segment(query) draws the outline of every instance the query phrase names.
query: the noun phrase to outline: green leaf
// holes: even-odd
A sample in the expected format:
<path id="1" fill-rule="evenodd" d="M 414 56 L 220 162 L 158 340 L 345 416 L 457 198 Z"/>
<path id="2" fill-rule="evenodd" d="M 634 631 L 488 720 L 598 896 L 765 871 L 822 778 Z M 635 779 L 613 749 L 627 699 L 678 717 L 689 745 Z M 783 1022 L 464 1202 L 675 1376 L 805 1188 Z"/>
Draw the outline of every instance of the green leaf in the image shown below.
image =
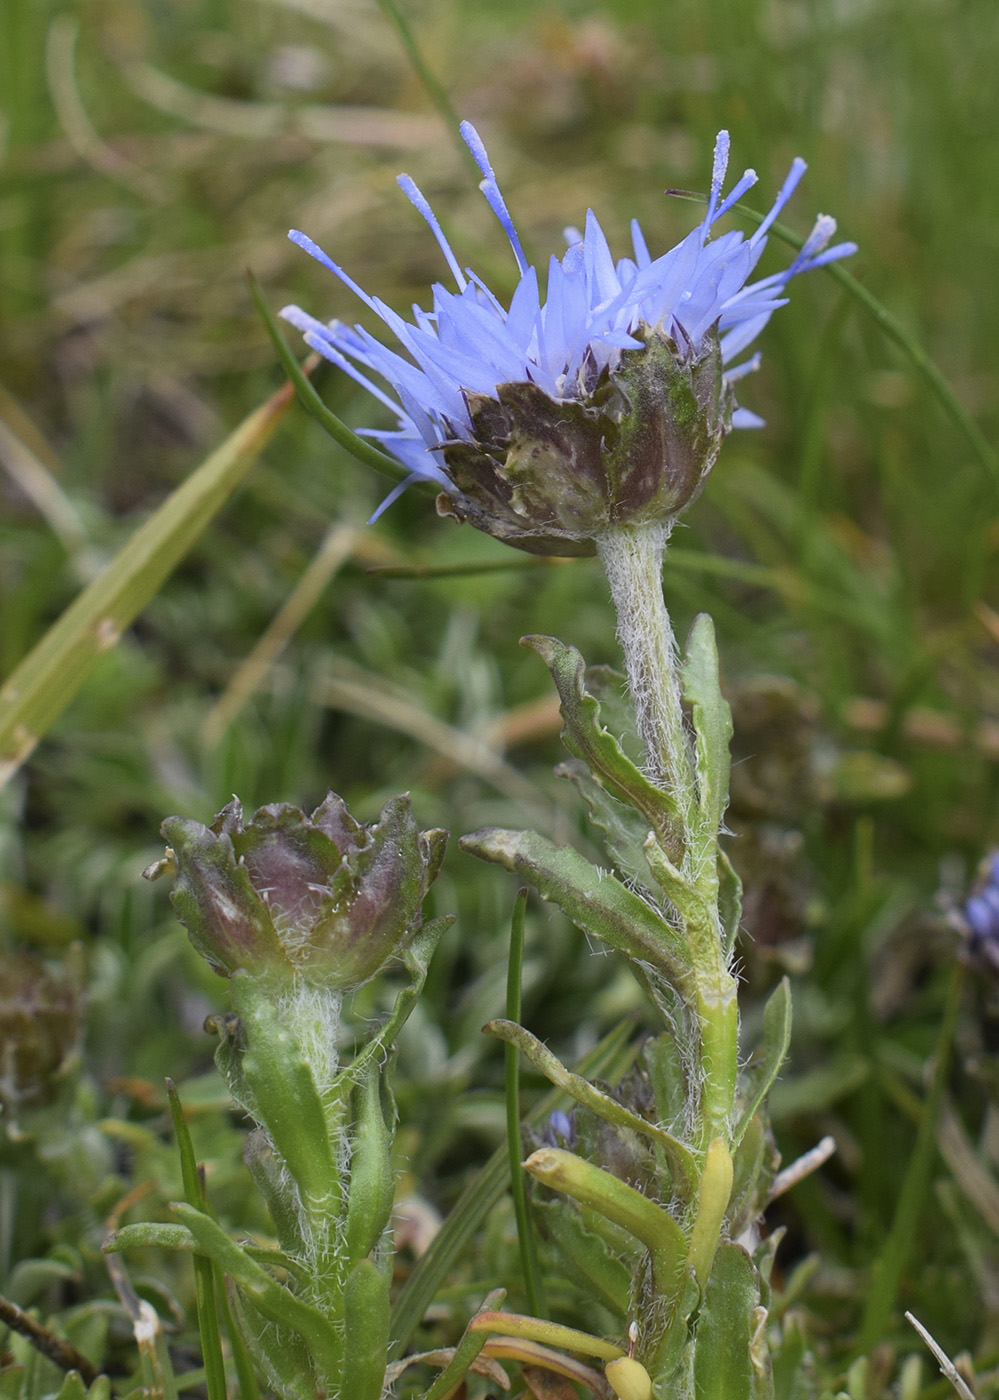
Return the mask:
<path id="1" fill-rule="evenodd" d="M 660 898 L 660 891 L 649 877 L 649 867 L 645 854 L 645 843 L 651 830 L 639 812 L 611 795 L 591 773 L 584 761 L 574 759 L 556 766 L 556 775 L 567 778 L 575 784 L 587 806 L 590 822 L 603 833 L 603 844 L 618 874 L 630 883 L 641 888 L 653 899 Z"/>
<path id="2" fill-rule="evenodd" d="M 687 1242 L 680 1226 L 662 1206 L 620 1178 L 565 1149 L 541 1147 L 532 1154 L 523 1165 L 543 1186 L 571 1197 L 582 1205 L 590 1207 L 626 1230 L 645 1245 L 651 1257 L 652 1275 L 656 1291 L 670 1302 L 682 1278 L 682 1266 Z"/>
<path id="3" fill-rule="evenodd" d="M 682 1123 L 687 1109 L 689 1087 L 688 1076 L 677 1041 L 690 1033 L 686 1027 L 677 1026 L 676 1032 L 665 1032 L 650 1038 L 644 1044 L 642 1054 L 651 1082 L 657 1116 L 661 1122 L 671 1124 Z M 674 1019 L 685 1014 L 681 1005 L 669 1010 Z"/>
<path id="4" fill-rule="evenodd" d="M 78 1371 L 69 1371 L 56 1394 L 55 1400 L 87 1400 L 88 1392 Z"/>
<path id="5" fill-rule="evenodd" d="M 803 1382 L 803 1365 L 807 1349 L 807 1341 L 800 1321 L 794 1313 L 789 1313 L 783 1319 L 780 1331 L 780 1346 L 773 1358 L 774 1392 L 776 1400 L 804 1400 L 810 1390 Z"/>
<path id="6" fill-rule="evenodd" d="M 529 1312 L 538 1317 L 546 1312 L 534 1222 L 529 1212 L 525 1178 L 520 1166 L 522 1158 L 522 1139 L 520 1115 L 520 1062 L 516 1046 L 507 1044 L 504 1049 L 504 1089 L 508 1153 L 510 1164 L 510 1185 L 517 1230 L 519 1254 Z M 521 887 L 516 896 L 513 909 L 507 974 L 506 1001 L 507 1020 L 518 1022 L 521 1014 L 521 986 L 526 910 L 529 892 L 527 887 Z"/>
<path id="7" fill-rule="evenodd" d="M 195 1247 L 194 1237 L 186 1226 L 159 1222 L 135 1222 L 121 1227 L 106 1238 L 102 1245 L 102 1252 L 106 1254 L 117 1253 L 132 1249 L 155 1247 L 191 1252 Z"/>
<path id="8" fill-rule="evenodd" d="M 410 472 L 400 461 L 377 448 L 368 440 L 357 435 L 327 407 L 308 378 L 285 340 L 277 321 L 268 306 L 256 278 L 249 272 L 247 279 L 253 301 L 263 321 L 276 354 L 302 406 L 338 444 L 360 461 L 397 481 L 404 479 Z"/>
<path id="9" fill-rule="evenodd" d="M 487 828 L 460 839 L 461 849 L 503 866 L 532 884 L 544 899 L 554 901 L 577 926 L 634 959 L 660 969 L 680 990 L 692 989 L 693 966 L 688 943 L 664 918 L 611 874 L 595 867 L 571 847 L 558 846 L 537 833 Z"/>
<path id="10" fill-rule="evenodd" d="M 345 1227 L 345 1247 L 350 1264 L 358 1264 L 375 1248 L 389 1220 L 394 1199 L 395 1179 L 391 1157 L 395 1127 L 395 1106 L 383 1082 L 383 1069 L 371 1061 L 360 1084 L 356 1086 L 353 1097 L 355 1112 L 351 1136 L 349 1188 Z"/>
<path id="11" fill-rule="evenodd" d="M 640 813 L 660 844 L 678 861 L 683 855 L 679 837 L 680 814 L 674 796 L 652 783 L 625 754 L 616 739 L 600 722 L 601 705 L 587 690 L 585 683 L 585 664 L 579 652 L 550 636 L 525 636 L 520 644 L 533 650 L 546 662 L 559 693 L 564 724 L 562 739 L 573 756 L 584 761 L 598 780 L 619 800 L 632 806 Z"/>
<path id="12" fill-rule="evenodd" d="M 740 927 L 742 914 L 742 883 L 726 853 L 719 849 L 717 865 L 718 883 L 718 911 L 724 942 L 724 952 L 727 964 L 731 959 Z"/>
<path id="13" fill-rule="evenodd" d="M 240 1296 L 232 1284 L 227 1292 L 233 1323 L 231 1334 L 238 1338 L 243 1357 L 240 1372 L 239 1400 L 250 1400 L 253 1391 L 246 1389 L 242 1376 L 247 1373 L 252 1377 L 251 1386 L 257 1384 L 250 1361 L 256 1364 L 268 1389 L 284 1400 L 316 1400 L 316 1378 L 307 1345 L 301 1336 L 291 1328 L 274 1325 L 246 1296 Z M 239 1355 L 234 1345 L 234 1360 Z"/>
<path id="14" fill-rule="evenodd" d="M 281 1158 L 274 1147 L 265 1129 L 256 1128 L 247 1135 L 243 1149 L 243 1159 L 255 1185 L 267 1204 L 282 1249 L 290 1254 L 301 1255 L 303 1248 L 299 1202 Z"/>
<path id="15" fill-rule="evenodd" d="M 760 1304 L 759 1279 L 749 1255 L 739 1245 L 726 1241 L 719 1246 L 696 1326 L 694 1337 L 694 1375 L 696 1400 L 761 1400 L 766 1393 L 769 1377 L 765 1354 L 761 1358 L 759 1333 L 766 1315 Z"/>
<path id="16" fill-rule="evenodd" d="M 389 1017 L 356 1057 L 352 1064 L 339 1074 L 336 1081 L 343 1093 L 362 1080 L 370 1064 L 383 1062 L 418 1001 L 428 973 L 430 962 L 442 935 L 454 922 L 453 916 L 441 916 L 423 925 L 403 953 L 403 962 L 410 979 L 409 983 L 400 991 Z"/>
<path id="17" fill-rule="evenodd" d="M 683 695 L 692 708 L 700 820 L 700 847 L 705 852 L 714 846 L 728 800 L 730 765 L 730 744 L 733 733 L 731 711 L 720 690 L 718 653 L 712 620 L 707 614 L 698 614 L 689 634 L 682 672 Z"/>
<path id="18" fill-rule="evenodd" d="M 0 788 L 14 774 L 86 681 L 104 655 L 121 637 L 242 481 L 293 401 L 291 387 L 287 384 L 248 417 L 136 531 L 97 578 L 87 586 L 14 671 L 0 691 Z"/>
<path id="19" fill-rule="evenodd" d="M 467 1328 L 455 1350 L 452 1359 L 426 1393 L 424 1400 L 445 1400 L 452 1395 L 485 1345 L 489 1334 L 485 1332 L 475 1332 Z M 483 1303 L 481 1311 L 489 1311 L 500 1307 L 506 1295 L 505 1290 L 497 1289 L 488 1294 Z"/>
<path id="20" fill-rule="evenodd" d="M 344 1375 L 349 1378 L 350 1400 L 381 1400 L 388 1354 L 391 1269 L 383 1270 L 370 1260 L 363 1260 L 349 1273 L 344 1292 Z"/>
<path id="21" fill-rule="evenodd" d="M 627 1317 L 632 1283 L 632 1271 L 611 1249 L 606 1241 L 587 1227 L 580 1211 L 567 1202 L 555 1198 L 534 1203 L 533 1209 L 549 1239 L 561 1253 L 569 1267 L 569 1276 L 589 1287 L 595 1297 L 623 1320 Z"/>
<path id="22" fill-rule="evenodd" d="M 779 1159 L 772 1137 L 758 1112 L 750 1120 L 733 1152 L 734 1173 L 729 1215 L 729 1235 L 736 1238 L 759 1217 L 766 1203 L 776 1166 Z"/>
<path id="23" fill-rule="evenodd" d="M 758 1072 L 754 1089 L 733 1136 L 733 1147 L 738 1145 L 775 1081 L 787 1054 L 790 1043 L 792 1020 L 791 994 L 788 979 L 784 977 L 769 999 L 764 1014 L 764 1057 L 762 1066 Z"/>
<path id="24" fill-rule="evenodd" d="M 696 1189 L 698 1181 L 698 1167 L 693 1155 L 684 1144 L 657 1125 L 645 1120 L 580 1076 L 569 1071 L 540 1041 L 524 1028 L 506 1020 L 493 1020 L 483 1027 L 484 1032 L 515 1046 L 551 1083 L 568 1094 L 579 1104 L 606 1122 L 629 1130 L 650 1139 L 663 1150 L 677 1190 L 684 1199 L 689 1199 Z"/>
<path id="25" fill-rule="evenodd" d="M 397 1297 L 391 1320 L 392 1352 L 398 1354 L 405 1349 L 442 1282 L 500 1200 L 509 1184 L 509 1161 L 507 1145 L 503 1144 L 471 1179 L 426 1252 L 418 1262 Z M 632 1054 L 629 1044 L 634 1024 L 628 1019 L 616 1026 L 581 1061 L 577 1069 L 586 1076 L 615 1079 L 624 1072 Z M 569 1107 L 571 1102 L 566 1095 L 553 1091 L 544 1097 L 526 1117 L 525 1122 L 534 1126 L 544 1123 L 553 1111 Z M 484 1306 L 499 1306 L 489 1302 Z"/>
<path id="26" fill-rule="evenodd" d="M 336 1378 L 340 1374 L 342 1359 L 339 1336 L 323 1315 L 292 1294 L 251 1258 L 208 1216 L 183 1203 L 173 1203 L 172 1208 L 194 1235 L 197 1248 L 216 1262 L 261 1313 L 272 1321 L 291 1328 L 304 1339 L 321 1375 L 326 1378 Z"/>
<path id="27" fill-rule="evenodd" d="M 208 1400 L 226 1400 L 226 1386 L 216 1294 L 216 1268 L 212 1261 L 196 1254 L 194 1261 L 197 1313 Z M 187 1203 L 195 1208 L 209 1209 L 203 1178 L 199 1171 L 182 1104 L 173 1081 L 167 1077 L 166 1085 L 181 1162 L 183 1186 Z"/>

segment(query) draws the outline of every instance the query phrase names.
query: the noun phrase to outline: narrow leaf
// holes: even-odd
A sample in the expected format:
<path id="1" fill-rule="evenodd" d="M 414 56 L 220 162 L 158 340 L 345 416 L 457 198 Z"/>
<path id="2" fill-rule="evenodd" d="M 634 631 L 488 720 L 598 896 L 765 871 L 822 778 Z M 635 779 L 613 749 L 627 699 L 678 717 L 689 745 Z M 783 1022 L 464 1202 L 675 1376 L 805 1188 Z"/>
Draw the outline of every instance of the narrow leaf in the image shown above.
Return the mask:
<path id="1" fill-rule="evenodd" d="M 389 1289 L 392 1272 L 380 1268 L 369 1258 L 357 1264 L 348 1277 L 344 1291 L 344 1375 L 349 1378 L 350 1400 L 382 1400 L 389 1340 Z"/>
<path id="2" fill-rule="evenodd" d="M 187 1226 L 160 1222 L 138 1222 L 123 1226 L 108 1236 L 102 1244 L 102 1252 L 106 1254 L 118 1253 L 133 1249 L 155 1247 L 186 1251 L 191 1251 L 196 1247 L 194 1238 Z"/>
<path id="3" fill-rule="evenodd" d="M 761 1379 L 754 1364 L 752 1346 L 761 1315 L 759 1277 L 746 1251 L 732 1242 L 723 1242 L 719 1247 L 705 1293 L 694 1336 L 694 1382 L 698 1400 L 752 1400 L 759 1392 L 758 1383 Z"/>
<path id="4" fill-rule="evenodd" d="M 508 1020 L 494 1020 L 484 1025 L 483 1030 L 515 1047 L 554 1085 L 568 1094 L 578 1103 L 608 1123 L 625 1128 L 650 1139 L 663 1149 L 680 1194 L 687 1199 L 696 1187 L 699 1175 L 696 1161 L 687 1147 L 660 1127 L 643 1119 L 581 1077 L 566 1069 L 553 1053 L 526 1029 Z"/>
<path id="5" fill-rule="evenodd" d="M 357 435 L 328 408 L 308 378 L 285 340 L 277 321 L 267 304 L 258 282 L 252 273 L 247 273 L 247 280 L 254 303 L 263 320 L 273 347 L 300 403 L 329 435 L 357 459 L 398 481 L 410 474 L 400 461 L 377 448 L 369 441 Z"/>
<path id="6" fill-rule="evenodd" d="M 613 797 L 592 774 L 584 761 L 573 759 L 556 766 L 556 776 L 568 778 L 577 788 L 586 804 L 590 823 L 602 833 L 602 843 L 617 873 L 627 882 L 640 888 L 652 899 L 658 898 L 660 893 L 649 876 L 649 867 L 645 855 L 645 843 L 650 834 L 649 825 L 635 809 Z"/>
<path id="7" fill-rule="evenodd" d="M 695 619 L 688 638 L 682 673 L 683 694 L 692 707 L 701 827 L 700 837 L 702 850 L 707 850 L 716 840 L 728 799 L 732 726 L 731 709 L 720 692 L 718 655 L 712 619 L 706 614 L 701 614 Z"/>
<path id="8" fill-rule="evenodd" d="M 690 949 L 679 933 L 648 904 L 608 872 L 596 868 L 570 846 L 558 846 L 537 833 L 488 828 L 460 839 L 461 849 L 503 866 L 535 886 L 542 898 L 554 901 L 577 926 L 640 962 L 651 963 L 681 989 L 690 988 L 693 971 Z"/>
<path id="9" fill-rule="evenodd" d="M 792 1012 L 790 986 L 786 976 L 769 998 L 764 1014 L 764 1061 L 752 1096 L 741 1116 L 732 1140 L 733 1148 L 737 1146 L 776 1080 L 789 1049 L 792 1023 Z"/>
<path id="10" fill-rule="evenodd" d="M 534 1227 L 528 1207 L 525 1180 L 520 1165 L 522 1158 L 519 1081 L 519 1058 L 516 1046 L 508 1043 L 505 1047 L 505 1103 L 511 1191 L 517 1228 L 519 1252 L 529 1310 L 536 1315 L 548 1310 L 543 1305 L 543 1293 Z M 525 919 L 528 890 L 522 886 L 516 897 L 512 919 L 506 995 L 507 1018 L 513 1022 L 518 1021 L 521 1013 L 521 978 L 523 958 Z"/>
<path id="11" fill-rule="evenodd" d="M 473 1362 L 482 1350 L 487 1340 L 486 1334 L 473 1332 L 469 1325 L 455 1350 L 451 1360 L 425 1395 L 424 1400 L 448 1400 L 457 1390 Z M 485 1309 L 498 1308 L 506 1296 L 504 1290 L 498 1288 L 486 1296 L 483 1305 Z"/>
<path id="12" fill-rule="evenodd" d="M 528 636 L 521 639 L 521 645 L 536 651 L 548 667 L 559 693 L 564 724 L 562 740 L 574 757 L 581 759 L 616 798 L 634 807 L 642 816 L 661 844 L 677 859 L 683 855 L 678 843 L 679 812 L 673 796 L 652 783 L 627 757 L 614 737 L 601 723 L 599 702 L 585 687 L 585 662 L 579 652 L 551 637 Z"/>
<path id="13" fill-rule="evenodd" d="M 98 577 L 88 585 L 15 670 L 0 691 L 0 788 L 13 775 L 80 689 L 104 655 L 141 612 L 238 486 L 272 435 L 293 400 L 291 386 L 285 385 L 249 416 L 203 464 L 137 530 Z"/>
<path id="14" fill-rule="evenodd" d="M 562 1255 L 573 1278 L 583 1281 L 592 1293 L 623 1320 L 626 1316 L 633 1279 L 630 1269 L 612 1250 L 602 1237 L 588 1228 L 580 1212 L 575 1206 L 557 1198 L 535 1203 L 534 1208 L 541 1217 L 543 1230 Z"/>
<path id="15" fill-rule="evenodd" d="M 724 942 L 724 951 L 727 963 L 731 958 L 740 927 L 742 912 L 742 883 L 730 860 L 724 851 L 719 850 L 717 867 L 718 877 L 718 910 Z"/>
<path id="16" fill-rule="evenodd" d="M 337 1078 L 342 1092 L 361 1082 L 372 1063 L 382 1064 L 418 1001 L 428 973 L 430 962 L 442 935 L 454 922 L 453 916 L 441 916 L 423 925 L 403 953 L 404 966 L 411 980 L 399 993 L 387 1019 L 375 1034 L 370 1038 L 351 1064 Z"/>
<path id="17" fill-rule="evenodd" d="M 472 1178 L 427 1251 L 418 1262 L 398 1295 L 393 1311 L 391 1329 L 393 1355 L 404 1351 L 443 1280 L 507 1189 L 509 1181 L 509 1161 L 507 1147 L 504 1143 Z M 623 1073 L 633 1054 L 628 1044 L 634 1027 L 627 1019 L 614 1028 L 580 1061 L 579 1071 L 586 1076 L 615 1079 Z M 572 1103 L 566 1095 L 554 1091 L 544 1097 L 526 1117 L 527 1124 L 540 1125 L 557 1109 L 564 1109 Z"/>
<path id="18" fill-rule="evenodd" d="M 253 1260 L 208 1216 L 183 1203 L 173 1203 L 172 1208 L 195 1237 L 197 1247 L 216 1262 L 261 1313 L 272 1321 L 290 1327 L 305 1340 L 318 1367 L 325 1377 L 338 1376 L 342 1359 L 337 1334 L 321 1314 L 293 1295 L 270 1276 L 264 1268 Z"/>
<path id="19" fill-rule="evenodd" d="M 226 1400 L 226 1382 L 216 1295 L 216 1267 L 211 1260 L 196 1253 L 194 1260 L 196 1303 L 208 1400 Z M 166 1084 L 181 1164 L 183 1186 L 187 1203 L 195 1208 L 207 1209 L 207 1198 L 181 1102 L 173 1081 L 168 1078 Z"/>

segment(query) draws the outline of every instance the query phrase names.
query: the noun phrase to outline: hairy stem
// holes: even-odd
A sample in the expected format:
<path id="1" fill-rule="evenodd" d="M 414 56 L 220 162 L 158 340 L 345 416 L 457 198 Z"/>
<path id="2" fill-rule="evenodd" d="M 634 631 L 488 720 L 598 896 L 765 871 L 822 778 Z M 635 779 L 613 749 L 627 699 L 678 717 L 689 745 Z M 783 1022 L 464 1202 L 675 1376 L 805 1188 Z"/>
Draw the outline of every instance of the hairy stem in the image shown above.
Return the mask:
<path id="1" fill-rule="evenodd" d="M 662 594 L 661 570 L 672 521 L 609 529 L 597 539 L 597 549 L 606 573 L 618 621 L 618 636 L 623 650 L 628 681 L 636 712 L 639 733 L 644 745 L 649 776 L 660 786 L 674 794 L 684 816 L 692 810 L 695 794 L 690 749 L 682 712 L 675 637 Z"/>

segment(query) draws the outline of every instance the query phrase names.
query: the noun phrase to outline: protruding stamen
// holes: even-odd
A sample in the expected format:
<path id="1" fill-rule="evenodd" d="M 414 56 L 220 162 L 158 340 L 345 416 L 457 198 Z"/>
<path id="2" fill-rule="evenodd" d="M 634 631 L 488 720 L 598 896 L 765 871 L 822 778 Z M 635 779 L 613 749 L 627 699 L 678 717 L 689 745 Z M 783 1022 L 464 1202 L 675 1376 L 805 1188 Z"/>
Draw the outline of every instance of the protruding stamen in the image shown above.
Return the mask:
<path id="1" fill-rule="evenodd" d="M 373 299 L 308 236 L 297 230 L 290 230 L 288 236 L 291 241 L 299 246 L 336 275 L 372 310 L 378 310 Z"/>
<path id="2" fill-rule="evenodd" d="M 773 206 L 768 214 L 749 240 L 754 246 L 764 236 L 777 217 L 780 211 L 790 198 L 807 169 L 807 163 L 800 157 L 795 157 L 793 161 L 789 172 Z"/>
<path id="3" fill-rule="evenodd" d="M 467 282 L 459 264 L 428 201 L 408 174 L 400 174 L 397 178 L 397 183 L 429 226 L 452 272 L 459 290 L 463 290 Z"/>
<path id="4" fill-rule="evenodd" d="M 483 143 L 474 127 L 467 121 L 461 124 L 460 133 L 485 178 L 480 184 L 480 188 L 507 236 L 522 276 L 528 269 L 529 265 L 496 179 Z"/>
<path id="5" fill-rule="evenodd" d="M 707 211 L 703 226 L 703 235 L 706 239 L 708 229 L 714 221 L 721 196 L 721 190 L 728 164 L 730 145 L 730 138 L 727 130 L 723 130 L 718 133 L 714 150 L 712 177 Z"/>
<path id="6" fill-rule="evenodd" d="M 713 221 L 717 221 L 735 205 L 741 199 L 742 195 L 758 181 L 757 172 L 749 167 L 716 211 L 713 217 Z"/>

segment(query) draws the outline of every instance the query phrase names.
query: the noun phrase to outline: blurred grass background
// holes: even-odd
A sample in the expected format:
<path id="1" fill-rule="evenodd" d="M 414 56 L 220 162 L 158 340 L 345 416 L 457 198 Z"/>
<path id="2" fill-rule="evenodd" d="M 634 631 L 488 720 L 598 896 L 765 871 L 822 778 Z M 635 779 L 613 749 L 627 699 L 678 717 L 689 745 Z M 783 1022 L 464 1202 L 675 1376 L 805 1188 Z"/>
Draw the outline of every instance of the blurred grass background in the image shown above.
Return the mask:
<path id="1" fill-rule="evenodd" d="M 792 1062 L 773 1103 L 786 1161 L 830 1131 L 838 1156 L 773 1213 L 790 1231 L 780 1254 L 821 1378 L 843 1377 L 860 1341 L 869 1358 L 849 1384 L 878 1396 L 916 1345 L 900 1317 L 909 1306 L 951 1352 L 968 1349 L 986 1377 L 999 1363 L 999 1006 L 994 979 L 966 978 L 944 1099 L 913 1184 L 910 1214 L 891 1230 L 917 1136 L 961 936 L 945 920 L 999 833 L 999 590 L 997 482 L 901 354 L 830 277 L 803 278 L 763 337 L 764 366 L 740 395 L 768 427 L 730 437 L 712 480 L 677 535 L 665 588 L 681 634 L 701 609 L 714 613 L 737 724 L 731 851 L 747 885 L 746 1036 L 752 1046 L 763 995 L 785 969 L 793 975 L 797 1018 Z M 74 1248 L 72 1297 L 107 1288 L 96 1253 L 102 1212 L 147 1168 L 171 1198 L 162 1074 L 192 1082 L 206 1154 L 236 1218 L 244 1202 L 231 1134 L 219 1134 L 203 1019 L 225 992 L 196 962 L 160 891 L 138 881 L 168 812 L 208 819 L 228 798 L 316 805 L 331 785 L 367 820 L 387 795 L 409 788 L 422 826 L 538 825 L 563 839 L 590 840 L 569 788 L 550 775 L 560 755 L 547 675 L 516 638 L 547 631 L 577 645 L 591 663 L 616 661 L 612 616 L 593 561 L 541 567 L 434 515 L 429 499 L 411 492 L 369 530 L 363 523 L 386 487 L 294 412 L 235 498 L 0 797 L 1 946 L 54 960 L 83 943 L 90 1010 L 68 1116 L 65 1085 L 25 1101 L 1 1162 L 0 1292 L 18 1260 Z M 348 292 L 285 240 L 290 225 L 307 230 L 363 285 L 403 310 L 443 273 L 437 247 L 393 180 L 406 169 L 430 198 L 460 256 L 502 293 L 515 273 L 502 237 L 390 22 L 373 0 L 6 1 L 0 13 L 0 673 L 5 676 L 147 513 L 280 381 L 242 276 L 252 267 L 274 308 L 294 299 L 318 315 L 365 319 Z M 734 166 L 760 172 L 750 203 L 765 208 L 796 153 L 811 167 L 784 219 L 803 234 L 822 209 L 862 248 L 849 267 L 924 346 L 991 443 L 999 420 L 998 9 L 992 0 L 606 0 L 600 4 L 421 0 L 404 8 L 414 38 L 457 112 L 479 126 L 530 256 L 542 263 L 592 205 L 616 250 L 637 215 L 654 252 L 672 245 L 698 216 L 665 188 L 705 189 L 715 131 L 730 128 Z M 399 1087 L 412 1180 L 442 1211 L 502 1133 L 501 1053 L 477 1031 L 501 1007 L 511 882 L 453 850 L 433 896 L 437 912 L 458 912 L 403 1048 Z M 529 916 L 526 1023 L 570 1057 L 641 1000 L 629 979 L 545 908 Z M 348 423 L 371 424 L 374 407 L 340 375 L 323 373 L 319 388 Z M 490 1285 L 510 1261 L 506 1239 L 487 1239 L 462 1286 Z M 25 1301 L 66 1302 L 64 1276 L 21 1273 Z M 433 578 L 373 572 L 445 565 L 468 570 Z M 264 637 L 267 649 L 253 675 L 242 668 Z"/>

